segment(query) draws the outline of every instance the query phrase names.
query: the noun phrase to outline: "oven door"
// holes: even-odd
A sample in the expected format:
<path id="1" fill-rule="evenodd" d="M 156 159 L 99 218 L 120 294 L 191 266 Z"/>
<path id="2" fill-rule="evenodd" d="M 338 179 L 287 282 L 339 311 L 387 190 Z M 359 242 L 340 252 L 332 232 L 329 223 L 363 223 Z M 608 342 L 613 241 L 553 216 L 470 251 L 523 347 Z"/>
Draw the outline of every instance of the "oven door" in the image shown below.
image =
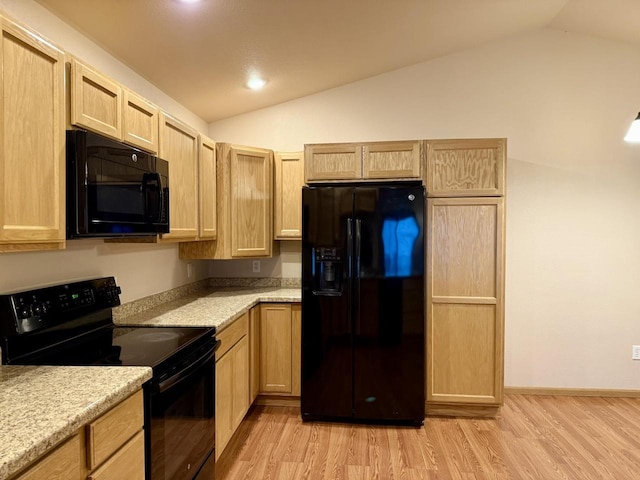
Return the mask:
<path id="1" fill-rule="evenodd" d="M 147 478 L 153 480 L 172 480 L 193 479 L 210 456 L 214 459 L 215 427 L 215 351 L 220 343 L 213 339 L 177 364 L 169 366 L 164 374 L 154 375 L 149 387 L 149 399 L 147 423 Z"/>

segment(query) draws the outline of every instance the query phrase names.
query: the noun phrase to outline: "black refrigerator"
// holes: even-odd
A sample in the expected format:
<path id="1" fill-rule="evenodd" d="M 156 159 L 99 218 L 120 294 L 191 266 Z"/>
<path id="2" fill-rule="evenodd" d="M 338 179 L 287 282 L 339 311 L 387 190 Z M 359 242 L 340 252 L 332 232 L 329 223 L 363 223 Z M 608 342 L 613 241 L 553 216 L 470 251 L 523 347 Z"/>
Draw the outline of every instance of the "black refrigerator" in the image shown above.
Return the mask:
<path id="1" fill-rule="evenodd" d="M 423 186 L 414 184 L 360 185 L 303 187 L 302 280 L 302 355 L 301 411 L 303 420 L 375 421 L 421 425 L 424 419 L 425 403 L 425 310 L 424 257 L 425 191 Z"/>

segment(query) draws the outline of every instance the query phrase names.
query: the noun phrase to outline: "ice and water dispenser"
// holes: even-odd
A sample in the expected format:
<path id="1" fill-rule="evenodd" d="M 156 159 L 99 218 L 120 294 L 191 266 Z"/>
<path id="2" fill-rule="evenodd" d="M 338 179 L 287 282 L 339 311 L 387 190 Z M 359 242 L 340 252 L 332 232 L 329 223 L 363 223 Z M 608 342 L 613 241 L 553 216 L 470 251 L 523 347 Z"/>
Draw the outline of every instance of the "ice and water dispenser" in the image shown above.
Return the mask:
<path id="1" fill-rule="evenodd" d="M 313 248 L 314 264 L 314 294 L 339 295 L 342 293 L 342 276 L 343 261 L 340 249 L 336 248 L 318 247 L 320 248 Z"/>

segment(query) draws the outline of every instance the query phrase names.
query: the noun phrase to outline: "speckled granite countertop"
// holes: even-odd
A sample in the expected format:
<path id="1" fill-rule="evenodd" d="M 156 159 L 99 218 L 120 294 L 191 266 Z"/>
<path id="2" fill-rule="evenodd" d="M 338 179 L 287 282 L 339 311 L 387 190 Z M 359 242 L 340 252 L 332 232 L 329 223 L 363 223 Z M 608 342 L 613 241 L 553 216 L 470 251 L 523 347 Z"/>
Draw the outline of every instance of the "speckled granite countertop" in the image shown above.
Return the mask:
<path id="1" fill-rule="evenodd" d="M 208 288 L 139 313 L 127 314 L 126 308 L 119 312 L 114 310 L 114 322 L 121 325 L 174 326 L 193 326 L 216 327 L 219 332 L 255 305 L 261 302 L 301 302 L 301 288 L 231 288 Z"/>
<path id="2" fill-rule="evenodd" d="M 42 455 L 51 447 L 65 439 L 83 425 L 90 422 L 139 389 L 144 382 L 151 378 L 151 367 L 103 367 L 0 366 L 0 480 L 6 479 Z"/>

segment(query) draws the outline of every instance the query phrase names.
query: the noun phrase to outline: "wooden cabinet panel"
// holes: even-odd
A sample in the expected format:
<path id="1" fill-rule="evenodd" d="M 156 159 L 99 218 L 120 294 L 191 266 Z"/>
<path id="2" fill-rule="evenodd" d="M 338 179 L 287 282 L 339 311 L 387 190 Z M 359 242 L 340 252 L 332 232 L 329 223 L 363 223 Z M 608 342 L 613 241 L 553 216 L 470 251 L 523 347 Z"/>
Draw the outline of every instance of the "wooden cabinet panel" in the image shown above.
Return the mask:
<path id="1" fill-rule="evenodd" d="M 233 404 L 233 354 L 221 356 L 216 362 L 216 386 L 215 399 L 216 419 L 215 428 L 216 460 L 219 458 L 231 437 L 234 431 Z"/>
<path id="2" fill-rule="evenodd" d="M 428 200 L 427 255 L 427 402 L 450 404 L 485 404 L 498 405 L 502 403 L 503 378 L 504 294 L 504 207 L 502 198 L 448 198 Z"/>
<path id="3" fill-rule="evenodd" d="M 240 317 L 222 330 L 217 334 L 217 338 L 221 343 L 216 352 L 216 359 L 218 359 L 225 355 L 242 337 L 248 334 L 249 330 L 249 314 L 245 313 Z"/>
<path id="4" fill-rule="evenodd" d="M 426 140 L 427 169 L 426 182 L 428 196 L 435 197 L 486 196 L 502 196 L 505 192 L 506 139 L 463 139 L 461 140 Z"/>
<path id="5" fill-rule="evenodd" d="M 159 156 L 169 162 L 170 220 L 170 233 L 162 235 L 162 240 L 196 240 L 198 233 L 198 180 L 197 157 L 198 150 L 197 131 L 161 111 L 160 121 Z"/>
<path id="6" fill-rule="evenodd" d="M 301 313 L 301 304 L 291 304 L 291 311 L 292 332 L 291 345 L 292 385 L 291 394 L 295 396 L 301 396 Z"/>
<path id="7" fill-rule="evenodd" d="M 158 153 L 159 112 L 158 108 L 142 97 L 127 89 L 123 89 L 123 141 L 133 146 L 150 152 L 154 154 Z"/>
<path id="8" fill-rule="evenodd" d="M 81 480 L 85 478 L 86 474 L 86 470 L 84 458 L 84 436 L 81 432 L 74 435 L 24 472 L 12 480 Z"/>
<path id="9" fill-rule="evenodd" d="M 265 393 L 292 393 L 292 334 L 291 305 L 285 304 L 261 304 L 260 309 L 260 353 L 261 357 L 260 366 L 260 392 Z"/>
<path id="10" fill-rule="evenodd" d="M 7 20 L 2 18 L 2 43 L 0 57 L 2 68 L 0 112 L 2 116 L 2 146 L 0 152 L 0 251 L 51 249 L 63 248 L 65 239 L 65 216 L 64 212 L 65 180 L 64 53 L 31 32 Z"/>
<path id="11" fill-rule="evenodd" d="M 259 348 L 260 344 L 260 307 L 256 306 L 251 309 L 249 313 L 249 337 L 250 359 L 250 368 L 249 404 L 252 404 L 256 398 L 260 389 L 260 352 Z"/>
<path id="12" fill-rule="evenodd" d="M 216 184 L 217 184 L 216 153 L 216 144 L 210 139 L 200 134 L 199 139 L 199 156 L 198 160 L 199 172 L 199 205 L 200 209 L 199 234 L 199 239 L 215 239 L 217 235 Z"/>
<path id="13" fill-rule="evenodd" d="M 360 145 L 356 144 L 316 144 L 314 145 L 305 145 L 305 176 L 307 182 L 330 180 L 345 180 L 360 179 L 362 176 L 362 154 Z"/>
<path id="14" fill-rule="evenodd" d="M 216 406 L 216 459 L 218 459 L 248 410 L 250 403 L 250 379 L 249 324 L 249 313 L 245 313 L 237 320 L 219 333 L 217 337 L 221 344 L 216 353 L 216 394 L 215 398 Z"/>
<path id="15" fill-rule="evenodd" d="M 143 412 L 143 396 L 142 391 L 138 391 L 95 421 L 88 425 L 87 431 L 88 449 L 87 456 L 89 468 L 93 469 L 109 457 L 129 439 L 142 429 L 144 423 Z"/>
<path id="16" fill-rule="evenodd" d="M 120 85 L 73 58 L 71 64 L 71 123 L 77 126 L 84 127 L 117 140 L 122 140 L 122 89 Z"/>
<path id="17" fill-rule="evenodd" d="M 419 179 L 421 175 L 421 142 L 417 141 L 412 141 L 408 142 L 386 142 L 366 144 L 363 145 L 363 179 L 389 179 L 394 178 Z"/>
<path id="18" fill-rule="evenodd" d="M 267 151 L 261 151 L 243 148 L 233 148 L 231 152 L 230 186 L 231 202 L 231 226 L 232 230 L 231 245 L 231 257 L 271 256 L 272 235 L 271 231 L 272 219 L 272 171 L 271 154 Z"/>
<path id="19" fill-rule="evenodd" d="M 234 429 L 238 427 L 248 410 L 249 406 L 249 345 L 248 336 L 244 336 L 233 348 L 233 366 L 234 370 L 233 383 L 233 419 Z"/>
<path id="20" fill-rule="evenodd" d="M 302 188 L 304 184 L 304 152 L 276 152 L 275 157 L 275 209 L 274 213 L 275 239 L 281 240 L 296 239 L 301 239 L 302 235 Z"/>
<path id="21" fill-rule="evenodd" d="M 99 468 L 88 476 L 88 480 L 111 480 L 116 479 L 141 480 L 145 480 L 144 443 L 144 435 L 141 429 L 135 436 Z"/>

